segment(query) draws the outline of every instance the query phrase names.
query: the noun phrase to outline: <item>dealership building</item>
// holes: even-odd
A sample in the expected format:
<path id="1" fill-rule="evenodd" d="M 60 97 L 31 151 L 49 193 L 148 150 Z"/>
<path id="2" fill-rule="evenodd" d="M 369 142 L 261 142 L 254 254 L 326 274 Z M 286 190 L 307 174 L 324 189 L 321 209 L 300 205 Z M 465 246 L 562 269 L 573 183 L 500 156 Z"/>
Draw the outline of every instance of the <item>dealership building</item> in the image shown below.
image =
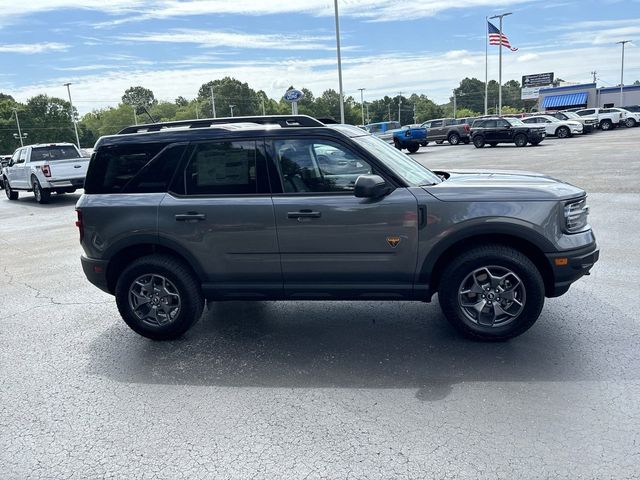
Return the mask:
<path id="1" fill-rule="evenodd" d="M 635 105 L 640 105 L 640 86 L 627 86 L 623 87 L 623 95 L 622 106 L 620 103 L 620 87 L 604 87 L 598 88 L 594 82 L 588 84 L 568 85 L 556 87 L 551 87 L 539 88 L 538 107 L 539 111 L 550 110 L 557 110 L 582 107 L 585 108 L 606 108 Z"/>

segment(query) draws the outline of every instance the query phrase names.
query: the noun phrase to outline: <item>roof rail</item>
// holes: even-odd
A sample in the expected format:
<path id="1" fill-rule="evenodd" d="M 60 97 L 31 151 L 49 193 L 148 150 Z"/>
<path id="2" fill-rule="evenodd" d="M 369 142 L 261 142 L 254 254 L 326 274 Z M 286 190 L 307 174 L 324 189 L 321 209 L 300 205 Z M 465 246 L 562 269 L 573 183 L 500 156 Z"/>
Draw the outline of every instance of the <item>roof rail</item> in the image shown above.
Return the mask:
<path id="1" fill-rule="evenodd" d="M 208 128 L 215 125 L 241 123 L 253 123 L 263 125 L 278 125 L 284 128 L 299 127 L 320 127 L 325 125 L 317 119 L 304 115 L 278 115 L 274 116 L 251 116 L 237 117 L 200 119 L 136 125 L 127 127 L 117 133 L 118 135 L 138 133 L 157 132 L 164 129 L 177 128 Z"/>

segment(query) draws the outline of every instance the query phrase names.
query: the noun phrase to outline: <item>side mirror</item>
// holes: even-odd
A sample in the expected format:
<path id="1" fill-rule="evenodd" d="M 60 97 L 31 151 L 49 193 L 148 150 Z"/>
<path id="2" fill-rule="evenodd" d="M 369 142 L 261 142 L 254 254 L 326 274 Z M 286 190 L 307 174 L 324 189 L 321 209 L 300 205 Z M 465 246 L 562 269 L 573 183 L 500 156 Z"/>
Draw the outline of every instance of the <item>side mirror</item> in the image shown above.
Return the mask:
<path id="1" fill-rule="evenodd" d="M 362 175 L 357 178 L 355 184 L 354 193 L 356 198 L 380 198 L 387 195 L 392 191 L 392 187 L 386 183 L 384 179 L 377 175 Z"/>

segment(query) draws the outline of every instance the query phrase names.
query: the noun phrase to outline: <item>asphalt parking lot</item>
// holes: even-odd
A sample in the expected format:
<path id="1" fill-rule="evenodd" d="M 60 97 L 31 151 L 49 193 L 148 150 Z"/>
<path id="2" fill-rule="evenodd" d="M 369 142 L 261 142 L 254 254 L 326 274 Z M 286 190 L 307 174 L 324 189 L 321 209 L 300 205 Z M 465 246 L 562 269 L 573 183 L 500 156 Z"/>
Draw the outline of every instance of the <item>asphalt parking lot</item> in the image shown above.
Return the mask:
<path id="1" fill-rule="evenodd" d="M 635 300 L 640 282 L 640 128 L 603 132 L 565 140 L 547 139 L 539 147 L 504 146 L 479 150 L 471 146 L 428 145 L 413 157 L 434 169 L 479 168 L 541 171 L 584 187 L 589 193 L 592 223 L 601 247 L 601 259 L 591 274 L 574 285 L 566 296 L 549 300 L 537 324 L 523 336 L 503 344 L 474 343 L 456 336 L 435 304 L 376 302 L 225 303 L 212 306 L 201 321 L 179 342 L 156 343 L 137 336 L 122 323 L 113 299 L 87 283 L 81 271 L 74 208 L 79 195 L 54 196 L 50 205 L 38 205 L 29 193 L 14 203 L 0 197 L 0 478 L 48 478 L 428 478 L 627 479 L 640 477 L 640 318 Z"/>

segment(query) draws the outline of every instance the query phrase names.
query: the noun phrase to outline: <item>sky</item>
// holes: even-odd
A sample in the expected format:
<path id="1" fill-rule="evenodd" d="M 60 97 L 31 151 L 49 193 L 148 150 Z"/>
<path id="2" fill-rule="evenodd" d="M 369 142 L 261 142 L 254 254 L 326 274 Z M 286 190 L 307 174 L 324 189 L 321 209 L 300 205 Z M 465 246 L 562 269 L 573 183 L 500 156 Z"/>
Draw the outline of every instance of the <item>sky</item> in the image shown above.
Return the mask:
<path id="1" fill-rule="evenodd" d="M 333 0 L 0 0 L 0 91 L 22 101 L 41 93 L 66 98 L 64 83 L 71 82 L 74 106 L 82 113 L 118 104 L 125 89 L 136 84 L 152 89 L 157 99 L 173 101 L 178 95 L 193 99 L 202 83 L 226 76 L 234 77 L 278 100 L 289 85 L 308 88 L 317 95 L 329 88 L 338 89 Z M 614 86 L 620 83 L 621 48 L 616 41 L 635 40 L 625 48 L 625 85 L 640 79 L 640 0 L 339 0 L 345 96 L 360 97 L 359 88 L 366 88 L 364 100 L 412 92 L 426 94 L 440 104 L 446 102 L 462 77 L 485 78 L 485 17 L 509 11 L 514 14 L 505 18 L 504 32 L 518 52 L 504 51 L 503 81 L 527 74 L 550 72 L 567 81 L 590 83 L 596 70 L 600 86 Z M 498 47 L 489 47 L 489 79 L 498 79 Z"/>

